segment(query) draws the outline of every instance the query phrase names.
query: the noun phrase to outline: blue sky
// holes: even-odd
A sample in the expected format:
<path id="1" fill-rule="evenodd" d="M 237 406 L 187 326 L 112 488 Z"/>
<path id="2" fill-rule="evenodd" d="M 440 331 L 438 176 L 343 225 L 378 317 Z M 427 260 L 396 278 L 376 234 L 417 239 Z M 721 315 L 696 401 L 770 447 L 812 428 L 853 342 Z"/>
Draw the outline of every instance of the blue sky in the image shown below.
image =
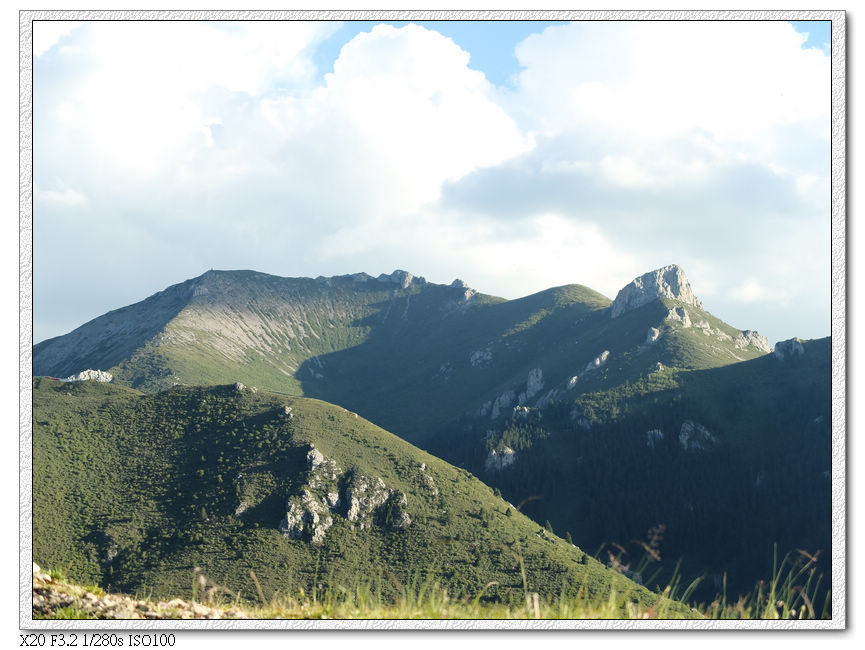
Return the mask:
<path id="1" fill-rule="evenodd" d="M 831 31 L 831 21 L 791 21 L 791 24 L 797 32 L 808 34 L 808 38 L 803 45 L 804 48 L 813 47 L 828 52 L 830 51 Z"/>
<path id="2" fill-rule="evenodd" d="M 289 277 L 366 272 L 375 275 L 401 267 L 440 284 L 459 277 L 484 293 L 514 298 L 566 283 L 585 284 L 611 297 L 638 274 L 672 263 L 682 265 L 707 309 L 736 327 L 759 330 L 773 340 L 828 336 L 830 283 L 829 66 L 826 23 L 645 21 L 580 23 L 437 22 L 423 23 L 229 23 L 161 22 L 37 23 L 34 45 L 34 341 L 62 334 L 90 319 L 211 269 L 249 268 Z M 70 260 L 86 260 L 101 269 L 83 282 L 68 271 Z"/>
<path id="3" fill-rule="evenodd" d="M 471 55 L 469 66 L 484 72 L 488 80 L 498 86 L 513 86 L 514 78 L 520 68 L 515 52 L 516 45 L 532 34 L 540 33 L 548 26 L 562 25 L 562 21 L 496 21 L 492 29 L 488 20 L 481 27 L 476 21 L 414 21 L 419 25 L 438 32 L 452 40 Z M 341 22 L 337 31 L 315 50 L 314 59 L 321 73 L 325 74 L 333 71 L 333 65 L 343 45 L 362 32 L 368 31 L 379 22 L 371 21 Z M 803 49 L 813 47 L 828 52 L 830 47 L 831 21 L 789 21 L 796 31 L 808 34 L 808 39 L 802 44 Z M 388 21 L 384 23 L 398 27 L 406 26 L 408 21 Z"/>
<path id="4" fill-rule="evenodd" d="M 515 53 L 515 46 L 530 35 L 542 32 L 546 27 L 563 24 L 556 21 L 496 21 L 491 25 L 490 21 L 415 21 L 415 23 L 450 38 L 459 46 L 470 54 L 470 67 L 484 72 L 487 79 L 496 86 L 513 86 L 513 76 L 521 69 Z M 343 45 L 362 32 L 369 31 L 375 24 L 385 24 L 402 27 L 410 23 L 406 21 L 390 21 L 383 23 L 368 21 L 341 22 L 340 28 L 316 50 L 314 58 L 322 73 L 333 72 L 333 65 Z"/>

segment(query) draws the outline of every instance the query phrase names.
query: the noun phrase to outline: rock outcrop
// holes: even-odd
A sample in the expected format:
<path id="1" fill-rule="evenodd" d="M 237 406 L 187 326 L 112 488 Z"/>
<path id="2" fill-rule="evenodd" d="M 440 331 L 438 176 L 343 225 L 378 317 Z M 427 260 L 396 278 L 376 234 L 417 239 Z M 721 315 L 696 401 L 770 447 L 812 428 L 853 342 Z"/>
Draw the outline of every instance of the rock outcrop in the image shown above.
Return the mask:
<path id="1" fill-rule="evenodd" d="M 720 329 L 711 325 L 707 320 L 692 321 L 684 306 L 678 306 L 669 309 L 664 319 L 667 330 L 677 324 L 682 328 L 695 328 L 707 336 L 713 337 L 719 340 L 732 342 L 736 348 L 743 349 L 752 346 L 764 352 L 771 352 L 768 339 L 754 330 L 744 330 L 734 337 Z M 660 329 L 650 328 L 645 342 L 652 345 L 661 335 Z"/>
<path id="2" fill-rule="evenodd" d="M 126 595 L 105 593 L 54 578 L 34 563 L 33 570 L 32 603 L 34 618 L 54 618 L 64 611 L 67 618 L 69 609 L 80 611 L 86 618 L 101 619 L 134 619 L 147 620 L 170 619 L 248 619 L 247 615 L 235 607 L 209 607 L 197 602 L 174 599 L 167 601 L 139 600 Z M 219 587 L 205 576 L 196 568 L 194 572 L 202 594 L 208 596 L 219 593 Z"/>
<path id="3" fill-rule="evenodd" d="M 687 420 L 682 425 L 679 436 L 679 441 L 683 450 L 688 451 L 708 451 L 715 447 L 719 444 L 719 440 L 703 425 Z"/>
<path id="4" fill-rule="evenodd" d="M 576 375 L 569 378 L 566 383 L 566 387 L 569 391 L 576 386 L 580 377 L 592 372 L 604 366 L 609 358 L 610 354 L 609 350 L 605 350 L 586 365 L 581 375 Z"/>
<path id="5" fill-rule="evenodd" d="M 530 412 L 529 407 L 523 406 L 518 406 L 513 408 L 513 419 L 528 419 Z"/>
<path id="6" fill-rule="evenodd" d="M 528 400 L 535 396 L 544 386 L 542 369 L 538 368 L 531 369 L 527 376 L 527 384 L 525 396 L 525 399 Z"/>
<path id="7" fill-rule="evenodd" d="M 713 337 L 723 341 L 733 341 L 733 338 L 728 334 L 717 328 L 712 327 L 708 321 L 702 320 L 693 324 L 695 328 L 702 331 L 704 335 Z"/>
<path id="8" fill-rule="evenodd" d="M 472 352 L 469 357 L 469 362 L 472 367 L 485 367 L 492 359 L 492 351 L 490 346 Z"/>
<path id="9" fill-rule="evenodd" d="M 334 517 L 341 517 L 361 530 L 380 525 L 395 529 L 407 527 L 413 522 L 406 509 L 407 501 L 405 494 L 389 488 L 380 477 L 370 477 L 358 471 L 346 473 L 333 461 L 311 446 L 307 454 L 308 471 L 306 484 L 287 500 L 285 517 L 280 521 L 278 528 L 281 533 L 293 539 L 304 539 L 315 545 L 323 544 L 328 530 L 334 525 Z"/>
<path id="10" fill-rule="evenodd" d="M 768 353 L 772 351 L 772 349 L 767 338 L 756 331 L 748 330 L 743 330 L 740 335 L 733 340 L 736 347 L 744 349 L 746 347 L 750 345 L 764 352 Z"/>
<path id="11" fill-rule="evenodd" d="M 773 352 L 776 359 L 781 360 L 781 361 L 795 357 L 804 355 L 805 351 L 800 338 L 793 338 L 784 341 L 780 341 L 775 344 Z"/>
<path id="12" fill-rule="evenodd" d="M 596 358 L 589 362 L 584 370 L 584 373 L 597 369 L 605 365 L 609 357 L 610 353 L 607 349 L 600 354 Z"/>
<path id="13" fill-rule="evenodd" d="M 419 467 L 418 467 L 423 484 L 430 492 L 433 496 L 437 496 L 439 492 L 434 480 L 432 476 L 426 473 L 427 468 L 425 463 L 420 463 Z"/>
<path id="14" fill-rule="evenodd" d="M 491 419 L 496 419 L 500 414 L 501 410 L 510 407 L 514 402 L 516 398 L 515 390 L 506 390 L 493 402 L 491 409 Z"/>
<path id="15" fill-rule="evenodd" d="M 113 375 L 107 371 L 88 369 L 74 375 L 61 379 L 62 382 L 74 382 L 91 380 L 106 383 L 113 381 Z"/>
<path id="16" fill-rule="evenodd" d="M 656 429 L 651 430 L 647 431 L 647 447 L 652 447 L 664 440 L 664 434 L 662 430 Z"/>
<path id="17" fill-rule="evenodd" d="M 516 454 L 513 449 L 505 446 L 500 451 L 492 450 L 490 451 L 485 461 L 485 469 L 489 471 L 492 470 L 499 471 L 508 467 L 513 464 L 516 458 Z"/>
<path id="18" fill-rule="evenodd" d="M 702 309 L 702 303 L 697 299 L 683 270 L 678 266 L 674 264 L 647 273 L 637 278 L 620 290 L 611 306 L 611 317 L 616 318 L 622 314 L 659 298 L 671 298 Z"/>
<path id="19" fill-rule="evenodd" d="M 688 314 L 684 307 L 676 307 L 670 309 L 665 317 L 665 321 L 677 322 L 681 324 L 682 328 L 689 328 L 692 324 Z"/>
<path id="20" fill-rule="evenodd" d="M 404 289 L 409 287 L 414 282 L 425 283 L 425 279 L 421 277 L 415 277 L 409 272 L 397 269 L 390 274 L 380 274 L 377 279 L 380 282 L 393 283 L 398 285 Z"/>
<path id="21" fill-rule="evenodd" d="M 462 290 L 463 294 L 462 298 L 464 301 L 468 301 L 476 295 L 477 291 L 469 286 L 467 283 L 460 279 L 456 279 L 448 286 Z"/>

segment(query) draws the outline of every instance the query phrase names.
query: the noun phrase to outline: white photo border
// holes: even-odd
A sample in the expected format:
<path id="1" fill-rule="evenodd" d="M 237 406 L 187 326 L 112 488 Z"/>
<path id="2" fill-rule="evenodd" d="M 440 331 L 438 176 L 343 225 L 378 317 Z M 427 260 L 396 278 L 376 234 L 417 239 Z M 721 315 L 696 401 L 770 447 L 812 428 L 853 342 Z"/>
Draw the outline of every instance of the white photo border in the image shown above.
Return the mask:
<path id="1" fill-rule="evenodd" d="M 567 10 L 544 11 L 376 10 L 254 11 L 59 10 L 43 11 L 19 11 L 19 496 L 19 624 L 22 629 L 89 630 L 117 629 L 172 630 L 431 630 L 568 630 L 572 629 L 653 630 L 689 629 L 712 630 L 740 629 L 829 630 L 846 629 L 847 561 L 847 519 L 846 428 L 847 418 L 846 203 L 846 15 L 844 11 L 751 11 L 729 10 L 707 11 L 597 11 Z M 33 22 L 37 20 L 151 20 L 155 21 L 196 20 L 289 20 L 400 21 L 465 20 L 700 21 L 801 21 L 831 21 L 831 220 L 832 476 L 832 620 L 822 621 L 536 620 L 292 620 L 37 620 L 32 618 L 32 385 L 33 310 Z"/>

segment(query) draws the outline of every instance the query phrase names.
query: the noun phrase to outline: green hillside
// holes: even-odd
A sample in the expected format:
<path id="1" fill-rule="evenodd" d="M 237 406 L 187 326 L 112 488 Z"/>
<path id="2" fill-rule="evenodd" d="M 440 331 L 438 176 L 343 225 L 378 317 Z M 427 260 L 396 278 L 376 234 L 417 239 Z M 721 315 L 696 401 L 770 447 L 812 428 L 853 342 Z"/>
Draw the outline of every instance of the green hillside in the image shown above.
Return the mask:
<path id="1" fill-rule="evenodd" d="M 705 597 L 711 598 L 725 577 L 728 590 L 740 594 L 771 574 L 775 546 L 781 555 L 799 550 L 820 554 L 819 566 L 828 585 L 831 541 L 831 447 L 830 340 L 803 341 L 801 354 L 780 359 L 773 355 L 711 369 L 689 370 L 663 368 L 623 384 L 560 400 L 540 409 L 519 410 L 498 422 L 466 417 L 460 424 L 460 442 L 430 446 L 430 451 L 469 469 L 512 500 L 536 495 L 524 510 L 537 521 L 549 520 L 557 534 L 569 533 L 580 546 L 593 552 L 616 543 L 628 547 L 633 560 L 643 557 L 648 530 L 664 525 L 660 552 L 670 570 L 660 575 L 662 583 L 681 559 L 685 575 L 706 577 Z M 507 467 L 493 461 L 510 449 Z"/>
<path id="2" fill-rule="evenodd" d="M 38 377 L 34 381 L 34 421 L 33 554 L 38 564 L 62 569 L 72 579 L 123 592 L 163 597 L 191 595 L 194 575 L 203 574 L 235 595 L 254 600 L 260 592 L 249 572 L 253 570 L 265 598 L 362 586 L 393 600 L 406 588 L 437 583 L 455 598 L 467 597 L 506 603 L 524 603 L 527 591 L 555 598 L 569 593 L 603 597 L 613 588 L 627 600 L 650 606 L 658 597 L 586 555 L 583 551 L 539 527 L 466 471 L 452 466 L 343 409 L 317 400 L 290 397 L 242 386 L 178 387 L 152 395 L 95 381 L 64 383 Z"/>
<path id="3" fill-rule="evenodd" d="M 566 285 L 511 301 L 477 293 L 457 281 L 449 286 L 432 284 L 401 271 L 375 279 L 365 274 L 327 278 L 285 278 L 249 271 L 211 271 L 137 303 L 95 319 L 67 335 L 34 346 L 34 374 L 63 377 L 92 367 L 112 372 L 117 383 L 148 392 L 182 385 L 207 385 L 238 381 L 292 395 L 314 397 L 344 406 L 422 446 L 465 413 L 518 405 L 536 406 L 565 393 L 584 393 L 635 379 L 660 362 L 669 367 L 708 368 L 756 357 L 766 352 L 735 340 L 741 333 L 699 308 L 669 299 L 657 300 L 612 319 L 609 299 L 582 285 Z M 666 318 L 675 307 L 688 310 L 693 325 Z M 583 373 L 587 365 L 606 352 L 606 365 L 594 373 Z M 660 332 L 657 342 L 646 344 L 651 327 Z M 576 385 L 567 385 L 576 374 L 581 376 Z"/>
<path id="4" fill-rule="evenodd" d="M 123 386 L 139 391 L 129 402 L 188 419 L 189 404 L 169 401 L 200 386 L 241 382 L 261 389 L 241 400 L 293 400 L 307 410 L 313 398 L 343 407 L 410 442 L 480 477 L 516 504 L 528 499 L 522 511 L 594 554 L 604 545 L 618 544 L 636 551 L 663 526 L 663 583 L 679 560 L 688 576 L 706 575 L 706 598 L 712 598 L 726 577 L 729 589 L 741 594 L 771 573 L 773 550 L 821 552 L 820 568 L 829 567 L 829 340 L 805 343 L 803 355 L 779 361 L 762 335 L 728 325 L 702 307 L 680 267 L 671 265 L 636 278 L 612 300 L 580 284 L 563 285 L 512 301 L 480 294 L 458 280 L 446 287 L 400 271 L 374 278 L 363 273 L 327 278 L 284 278 L 251 271 L 212 271 L 91 321 L 70 333 L 34 346 L 34 373 L 61 377 L 90 368 L 111 371 L 119 396 Z M 186 454 L 162 443 L 151 448 L 155 469 L 168 462 L 171 475 L 222 475 L 213 495 L 193 497 L 178 484 L 163 517 L 207 540 L 207 525 L 217 513 L 237 509 L 219 496 L 245 468 L 213 469 L 211 453 Z M 238 446 L 236 426 L 202 420 L 200 429 L 214 432 L 208 447 Z M 438 555 L 438 538 L 419 541 L 409 564 L 417 566 Z M 87 419 L 80 436 L 110 437 L 104 430 L 132 428 Z M 147 431 L 173 430 L 185 442 L 187 426 L 165 425 L 148 415 L 140 420 Z M 281 484 L 271 468 L 263 480 L 271 495 L 297 487 Z M 270 497 L 266 507 L 271 528 L 285 497 Z M 403 443 L 390 436 L 378 445 L 384 458 Z M 297 468 L 305 463 L 304 440 L 293 445 Z M 343 477 L 355 461 L 348 454 L 337 461 Z M 274 432 L 265 441 L 250 433 L 255 449 L 266 449 Z M 127 490 L 143 499 L 148 492 L 131 483 Z M 489 563 L 489 555 L 475 547 L 475 561 Z M 386 558 L 385 546 L 370 547 L 370 554 Z M 314 443 L 327 457 L 328 440 Z M 82 515 L 70 510 L 64 517 L 76 522 Z M 475 512 L 474 524 L 489 519 Z"/>

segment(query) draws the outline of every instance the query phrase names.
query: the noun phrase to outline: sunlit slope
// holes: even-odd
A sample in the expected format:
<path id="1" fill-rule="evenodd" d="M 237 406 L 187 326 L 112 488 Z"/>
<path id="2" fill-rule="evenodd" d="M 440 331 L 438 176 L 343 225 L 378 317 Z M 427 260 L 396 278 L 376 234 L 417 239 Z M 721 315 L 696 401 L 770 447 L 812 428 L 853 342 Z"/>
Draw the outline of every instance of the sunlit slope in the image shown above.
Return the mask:
<path id="1" fill-rule="evenodd" d="M 540 406 L 560 398 L 616 385 L 648 373 L 657 363 L 676 368 L 707 368 L 752 358 L 765 352 L 742 339 L 742 333 L 695 306 L 669 298 L 657 299 L 612 318 L 609 299 L 582 285 L 565 285 L 512 301 L 479 294 L 458 281 L 449 286 L 433 284 L 399 271 L 375 278 L 362 274 L 329 278 L 283 278 L 250 271 L 212 271 L 159 293 L 143 302 L 102 316 L 65 336 L 38 344 L 34 349 L 34 374 L 64 376 L 92 367 L 110 371 L 118 383 L 151 392 L 177 385 L 203 385 L 238 381 L 283 393 L 316 397 L 347 407 L 413 442 L 427 445 L 431 436 L 465 416 L 484 411 L 489 417 L 517 406 Z M 687 319 L 680 318 L 675 309 L 687 310 Z M 598 362 L 597 372 L 585 371 Z"/>
<path id="2" fill-rule="evenodd" d="M 524 603 L 526 590 L 552 596 L 580 589 L 592 594 L 630 590 L 632 599 L 649 604 L 655 597 L 522 515 L 469 473 L 437 459 L 346 410 L 317 400 L 287 397 L 243 386 L 179 387 L 149 396 L 121 386 L 93 382 L 65 383 L 36 378 L 34 388 L 34 560 L 42 565 L 64 568 L 70 577 L 118 590 L 165 597 L 191 593 L 194 568 L 235 594 L 256 598 L 252 570 L 267 596 L 365 585 L 391 599 L 399 596 L 401 586 L 437 581 L 455 597 L 473 596 Z"/>

